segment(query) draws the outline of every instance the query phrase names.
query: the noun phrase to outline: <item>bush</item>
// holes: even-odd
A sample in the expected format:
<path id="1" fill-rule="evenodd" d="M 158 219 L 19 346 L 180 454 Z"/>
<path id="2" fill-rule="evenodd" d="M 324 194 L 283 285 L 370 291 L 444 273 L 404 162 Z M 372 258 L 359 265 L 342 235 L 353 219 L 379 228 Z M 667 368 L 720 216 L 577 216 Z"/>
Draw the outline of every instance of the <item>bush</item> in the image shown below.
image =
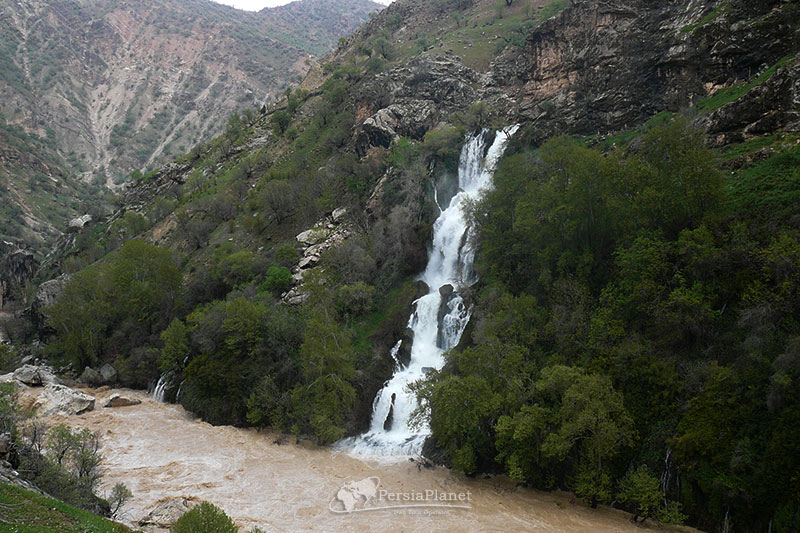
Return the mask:
<path id="1" fill-rule="evenodd" d="M 284 110 L 277 110 L 273 115 L 271 119 L 272 126 L 275 133 L 277 135 L 283 134 L 287 129 L 291 121 L 291 116 L 288 111 Z"/>
<path id="2" fill-rule="evenodd" d="M 102 459 L 99 453 L 99 436 L 86 429 L 74 430 L 62 424 L 55 426 L 45 434 L 43 426 L 34 422 L 24 428 L 24 435 L 19 448 L 20 461 L 19 470 L 25 478 L 49 494 L 70 504 L 102 514 L 107 515 L 110 511 L 108 503 L 95 496 L 94 490 L 99 480 L 99 466 Z"/>
<path id="3" fill-rule="evenodd" d="M 283 293 L 291 287 L 292 281 L 291 271 L 287 268 L 279 266 L 272 266 L 267 271 L 264 282 L 259 287 L 259 292 L 270 292 L 276 295 Z"/>
<path id="4" fill-rule="evenodd" d="M 184 514 L 175 524 L 172 529 L 172 533 L 237 533 L 238 529 L 230 518 L 226 514 L 223 510 L 207 502 L 204 502 L 193 509 Z"/>

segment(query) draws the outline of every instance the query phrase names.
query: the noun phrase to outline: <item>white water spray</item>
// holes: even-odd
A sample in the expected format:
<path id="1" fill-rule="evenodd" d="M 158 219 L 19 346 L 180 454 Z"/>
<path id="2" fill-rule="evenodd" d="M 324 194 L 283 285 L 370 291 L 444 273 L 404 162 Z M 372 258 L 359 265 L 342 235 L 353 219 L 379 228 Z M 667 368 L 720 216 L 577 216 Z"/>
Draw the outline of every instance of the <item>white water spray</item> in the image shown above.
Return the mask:
<path id="1" fill-rule="evenodd" d="M 170 385 L 171 374 L 165 373 L 160 376 L 159 380 L 156 385 L 151 394 L 152 398 L 157 401 L 161 403 L 166 403 L 166 395 L 167 389 Z"/>
<path id="2" fill-rule="evenodd" d="M 474 255 L 474 231 L 464 213 L 464 209 L 469 202 L 478 199 L 481 192 L 490 188 L 495 170 L 508 142 L 519 126 L 511 126 L 494 134 L 492 145 L 487 148 L 487 141 L 492 138 L 487 130 L 467 138 L 460 157 L 458 178 L 459 191 L 435 221 L 433 232 L 433 241 L 427 266 L 421 278 L 429 288 L 429 293 L 416 301 L 408 325 L 414 332 L 410 361 L 406 367 L 398 363 L 393 376 L 378 393 L 374 401 L 370 430 L 363 435 L 342 441 L 339 445 L 358 455 L 402 456 L 419 454 L 430 430 L 427 426 L 413 429 L 409 425 L 411 415 L 417 404 L 415 395 L 407 387 L 425 376 L 430 369 L 440 370 L 444 363 L 443 352 L 457 345 L 470 318 L 471 310 L 458 293 L 458 287 L 474 284 L 478 280 L 473 269 Z M 392 357 L 396 359 L 399 343 L 392 350 Z"/>

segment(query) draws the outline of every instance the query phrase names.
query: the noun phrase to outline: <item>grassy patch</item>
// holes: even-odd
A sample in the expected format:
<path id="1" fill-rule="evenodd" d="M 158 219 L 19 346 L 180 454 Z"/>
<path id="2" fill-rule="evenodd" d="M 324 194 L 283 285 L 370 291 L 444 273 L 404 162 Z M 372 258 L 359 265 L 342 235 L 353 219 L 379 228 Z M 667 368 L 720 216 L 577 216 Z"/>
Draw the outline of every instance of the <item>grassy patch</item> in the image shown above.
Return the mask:
<path id="1" fill-rule="evenodd" d="M 753 88 L 762 84 L 771 78 L 779 68 L 785 65 L 796 54 L 789 54 L 756 78 L 749 81 L 718 90 L 712 95 L 699 101 L 694 107 L 703 112 L 711 112 L 727 104 L 737 100 L 746 94 Z"/>
<path id="2" fill-rule="evenodd" d="M 425 52 L 426 47 L 433 46 L 431 53 L 441 54 L 449 52 L 460 57 L 465 65 L 478 71 L 485 71 L 493 59 L 508 45 L 522 46 L 531 31 L 569 6 L 569 0 L 555 0 L 537 9 L 530 9 L 524 4 L 515 4 L 508 6 L 502 1 L 495 5 L 494 10 L 487 10 L 485 6 L 478 6 L 461 14 L 454 14 L 450 25 L 432 41 L 421 39 L 407 42 L 397 48 L 397 59 L 404 61 L 411 57 Z"/>
<path id="3" fill-rule="evenodd" d="M 692 32 L 698 28 L 711 22 L 730 9 L 731 7 L 730 3 L 725 2 L 715 8 L 699 21 L 697 23 L 685 26 L 681 28 L 681 32 L 686 33 Z"/>
<path id="4" fill-rule="evenodd" d="M 790 148 L 775 154 L 766 160 L 735 172 L 728 181 L 729 195 L 735 212 L 746 212 L 757 218 L 784 219 L 796 214 L 796 206 L 800 204 L 800 145 L 796 144 Z"/>
<path id="5" fill-rule="evenodd" d="M 788 145 L 800 139 L 800 135 L 781 132 L 770 136 L 756 138 L 743 143 L 733 144 L 725 147 L 719 152 L 724 161 L 730 161 L 773 145 Z"/>
<path id="6" fill-rule="evenodd" d="M 123 525 L 118 524 L 87 511 L 81 510 L 54 499 L 40 496 L 32 492 L 7 484 L 0 484 L 0 517 L 3 521 L 0 525 L 0 532 L 29 533 L 48 533 L 57 532 L 106 533 L 133 531 Z"/>

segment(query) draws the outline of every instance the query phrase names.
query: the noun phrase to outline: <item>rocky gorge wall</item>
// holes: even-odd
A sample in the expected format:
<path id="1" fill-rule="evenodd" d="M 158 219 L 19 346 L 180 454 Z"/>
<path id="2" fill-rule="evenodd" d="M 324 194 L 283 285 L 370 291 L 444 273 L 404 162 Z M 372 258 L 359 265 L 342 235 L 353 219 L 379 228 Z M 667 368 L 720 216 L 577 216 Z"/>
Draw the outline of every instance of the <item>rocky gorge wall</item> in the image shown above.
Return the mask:
<path id="1" fill-rule="evenodd" d="M 493 82 L 504 87 L 519 105 L 519 118 L 535 123 L 539 139 L 562 133 L 591 135 L 629 129 L 662 110 L 677 112 L 686 109 L 716 90 L 754 77 L 800 47 L 800 28 L 796 3 L 780 1 L 753 2 L 641 1 L 610 2 L 594 0 L 573 0 L 571 7 L 530 34 L 523 50 L 508 50 L 494 63 L 491 73 Z"/>
<path id="2" fill-rule="evenodd" d="M 602 135 L 635 127 L 661 111 L 684 112 L 714 92 L 757 77 L 786 56 L 793 57 L 800 48 L 800 12 L 794 2 L 772 0 L 765 2 L 629 1 L 573 0 L 571 6 L 529 33 L 523 47 L 508 46 L 484 74 L 465 66 L 457 56 L 430 52 L 365 82 L 357 95 L 359 128 L 355 137 L 358 153 L 364 155 L 370 146 L 387 146 L 392 139 L 402 135 L 420 140 L 426 131 L 453 113 L 481 100 L 510 122 L 533 124 L 537 143 L 557 134 Z M 717 133 L 741 129 L 767 115 L 781 114 L 782 119 L 763 123 L 754 133 L 797 128 L 797 61 L 790 61 L 772 84 L 775 88 L 736 106 L 737 111 L 704 118 L 697 123 L 708 131 Z M 740 117 L 733 121 L 725 116 Z"/>

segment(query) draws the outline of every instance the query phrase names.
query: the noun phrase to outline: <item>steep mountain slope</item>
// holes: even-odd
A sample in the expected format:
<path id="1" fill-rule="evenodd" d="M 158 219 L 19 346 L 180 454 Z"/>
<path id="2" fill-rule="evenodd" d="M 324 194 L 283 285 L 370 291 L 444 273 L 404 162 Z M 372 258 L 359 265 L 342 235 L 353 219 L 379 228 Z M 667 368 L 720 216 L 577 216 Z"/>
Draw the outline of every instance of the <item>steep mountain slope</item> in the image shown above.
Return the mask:
<path id="1" fill-rule="evenodd" d="M 67 1 L 49 2 L 31 1 L 0 3 L 0 30 L 4 38 L 0 50 L 0 117 L 29 138 L 27 151 L 60 170 L 43 172 L 50 179 L 61 179 L 59 186 L 75 189 L 75 197 L 87 198 L 76 178 L 97 186 L 115 184 L 134 171 L 149 169 L 186 152 L 196 143 L 221 132 L 230 113 L 272 101 L 283 89 L 302 80 L 314 56 L 324 54 L 339 38 L 359 25 L 378 5 L 365 0 L 353 2 L 310 0 L 258 13 L 243 12 L 204 0 L 156 2 Z M 69 195 L 50 203 L 45 195 L 23 194 L 31 186 L 23 178 L 36 175 L 34 168 L 5 166 L 2 185 L 15 199 L 12 205 L 36 220 L 32 234 L 48 235 L 42 228 L 54 224 L 61 229 L 69 219 L 53 210 L 63 209 Z M 17 229 L 13 235 L 6 229 L 22 221 L 6 217 L 2 223 L 6 237 L 21 237 Z M 29 144 L 35 136 L 46 151 Z"/>
<path id="2" fill-rule="evenodd" d="M 415 386 L 433 433 L 426 452 L 465 473 L 500 472 L 540 488 L 568 488 L 590 503 L 616 501 L 632 511 L 670 522 L 684 519 L 707 530 L 791 530 L 800 524 L 797 494 L 800 361 L 800 231 L 797 200 L 800 193 L 800 20 L 797 2 L 596 0 L 511 2 L 398 0 L 349 37 L 287 97 L 261 114 L 229 122 L 224 134 L 123 192 L 120 210 L 101 224 L 67 240 L 46 262 L 47 272 L 78 271 L 59 302 L 45 312 L 54 331 L 48 349 L 70 360 L 76 371 L 110 362 L 130 386 L 155 385 L 210 422 L 270 426 L 313 435 L 324 444 L 366 429 L 376 391 L 409 356 L 408 318 L 418 297 L 430 291 L 417 280 L 427 261 L 433 222 L 456 191 L 459 155 L 467 134 L 520 123 L 495 177 L 495 190 L 467 209 L 477 226 L 479 285 L 458 288 L 475 313 L 444 368 Z"/>

